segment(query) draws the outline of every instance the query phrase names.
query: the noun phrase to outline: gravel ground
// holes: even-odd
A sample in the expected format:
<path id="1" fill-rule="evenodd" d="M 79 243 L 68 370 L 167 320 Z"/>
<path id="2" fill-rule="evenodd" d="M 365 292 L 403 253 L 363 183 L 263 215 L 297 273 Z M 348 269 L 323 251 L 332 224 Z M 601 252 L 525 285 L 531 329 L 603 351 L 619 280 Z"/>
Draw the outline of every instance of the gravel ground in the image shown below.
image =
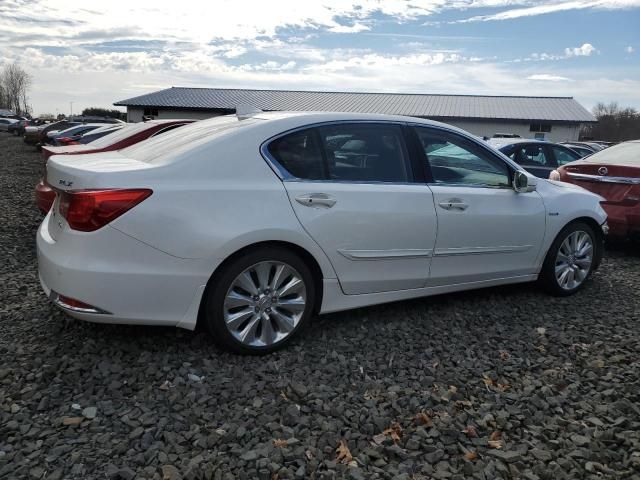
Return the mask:
<path id="1" fill-rule="evenodd" d="M 41 218 L 33 205 L 33 187 L 40 173 L 40 157 L 18 138 L 0 135 L 0 478 L 95 479 L 286 479 L 290 478 L 409 479 L 487 479 L 640 478 L 640 296 L 640 253 L 628 245 L 609 247 L 601 268 L 582 292 L 567 300 L 547 296 L 531 285 L 497 288 L 369 308 L 317 318 L 290 348 L 262 359 L 224 354 L 212 346 L 206 334 L 166 328 L 94 325 L 72 320 L 48 304 L 37 282 L 34 236 Z"/>

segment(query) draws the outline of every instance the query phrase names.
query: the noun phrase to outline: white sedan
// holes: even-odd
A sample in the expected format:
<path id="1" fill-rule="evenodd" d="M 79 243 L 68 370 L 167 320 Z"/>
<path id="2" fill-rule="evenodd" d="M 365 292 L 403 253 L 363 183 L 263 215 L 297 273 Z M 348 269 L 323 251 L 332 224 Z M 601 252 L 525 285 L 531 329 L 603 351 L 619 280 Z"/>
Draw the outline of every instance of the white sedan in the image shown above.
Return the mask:
<path id="1" fill-rule="evenodd" d="M 569 184 L 537 179 L 483 142 L 455 127 L 416 118 L 381 115 L 297 112 L 218 117 L 189 125 L 117 152 L 49 158 L 46 180 L 59 192 L 55 204 L 42 223 L 37 238 L 40 278 L 44 290 L 54 303 L 76 318 L 98 322 L 165 325 L 194 329 L 198 321 L 205 324 L 218 344 L 237 353 L 267 353 L 286 344 L 313 314 L 462 290 L 537 280 L 554 295 L 569 295 L 580 289 L 600 261 L 607 220 L 598 196 Z"/>

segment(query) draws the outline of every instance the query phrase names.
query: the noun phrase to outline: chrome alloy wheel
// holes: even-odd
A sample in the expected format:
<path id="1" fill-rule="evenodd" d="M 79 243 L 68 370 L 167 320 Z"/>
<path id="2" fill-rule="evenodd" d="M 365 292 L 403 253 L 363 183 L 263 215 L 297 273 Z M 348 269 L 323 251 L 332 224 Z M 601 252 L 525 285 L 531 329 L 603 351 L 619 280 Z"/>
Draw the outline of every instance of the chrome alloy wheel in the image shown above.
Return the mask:
<path id="1" fill-rule="evenodd" d="M 593 256 L 594 248 L 592 239 L 588 233 L 579 230 L 573 232 L 567 236 L 560 246 L 556 257 L 555 268 L 555 275 L 559 286 L 566 290 L 572 290 L 579 286 L 586 278 L 589 273 L 593 260 Z"/>
<path id="2" fill-rule="evenodd" d="M 256 347 L 270 346 L 286 338 L 296 328 L 304 313 L 307 299 L 306 286 L 300 274 L 293 268 L 285 263 L 277 261 L 264 261 L 247 268 L 235 278 L 226 294 L 224 302 L 224 318 L 228 331 L 244 345 Z"/>

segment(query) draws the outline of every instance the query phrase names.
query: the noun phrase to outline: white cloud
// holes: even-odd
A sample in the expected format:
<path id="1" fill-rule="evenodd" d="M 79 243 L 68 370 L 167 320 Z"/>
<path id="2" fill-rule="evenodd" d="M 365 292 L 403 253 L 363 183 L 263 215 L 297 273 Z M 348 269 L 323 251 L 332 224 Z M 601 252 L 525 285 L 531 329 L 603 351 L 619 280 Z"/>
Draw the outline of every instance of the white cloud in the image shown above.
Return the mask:
<path id="1" fill-rule="evenodd" d="M 554 82 L 558 82 L 571 81 L 571 79 L 567 77 L 555 75 L 547 74 L 534 74 L 525 78 L 528 80 L 537 81 Z"/>
<path id="2" fill-rule="evenodd" d="M 519 8 L 514 8 L 497 13 L 488 15 L 481 15 L 468 18 L 464 20 L 453 22 L 454 23 L 459 23 L 485 21 L 492 21 L 509 20 L 524 17 L 534 16 L 570 10 L 597 9 L 611 10 L 631 8 L 640 6 L 640 0 L 574 0 L 570 1 L 560 1 L 514 2 L 496 2 L 496 7 L 506 6 L 510 3 L 514 5 L 533 4 Z"/>
<path id="3" fill-rule="evenodd" d="M 226 57 L 227 58 L 235 58 L 247 53 L 248 50 L 244 47 L 237 45 L 235 45 L 228 50 L 222 55 Z"/>
<path id="4" fill-rule="evenodd" d="M 594 46 L 589 43 L 585 43 L 579 47 L 569 48 L 565 48 L 565 57 L 584 56 L 591 56 L 592 53 L 597 52 Z"/>
<path id="5" fill-rule="evenodd" d="M 635 52 L 635 50 L 633 46 L 627 46 L 625 49 L 626 52 L 630 54 Z"/>

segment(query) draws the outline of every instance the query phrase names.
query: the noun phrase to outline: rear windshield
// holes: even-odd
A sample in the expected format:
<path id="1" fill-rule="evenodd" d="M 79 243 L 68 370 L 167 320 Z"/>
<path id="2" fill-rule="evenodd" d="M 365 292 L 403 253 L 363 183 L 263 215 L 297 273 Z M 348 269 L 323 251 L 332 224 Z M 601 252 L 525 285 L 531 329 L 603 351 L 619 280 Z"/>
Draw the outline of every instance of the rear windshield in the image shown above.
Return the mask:
<path id="1" fill-rule="evenodd" d="M 129 137 L 130 136 L 138 133 L 150 128 L 150 124 L 142 122 L 141 123 L 129 124 L 123 127 L 117 131 L 102 138 L 93 142 L 91 147 L 101 148 L 109 146 Z"/>
<path id="2" fill-rule="evenodd" d="M 584 159 L 583 162 L 594 163 L 605 163 L 623 165 L 640 165 L 640 142 L 636 141 L 618 144 L 595 153 Z"/>
<path id="3" fill-rule="evenodd" d="M 239 121 L 235 115 L 228 115 L 200 121 L 175 129 L 126 148 L 121 151 L 123 155 L 136 160 L 148 163 L 161 163 L 170 162 L 177 152 L 193 148 L 200 144 L 239 128 L 254 124 L 260 120 L 255 118 L 251 118 Z"/>

